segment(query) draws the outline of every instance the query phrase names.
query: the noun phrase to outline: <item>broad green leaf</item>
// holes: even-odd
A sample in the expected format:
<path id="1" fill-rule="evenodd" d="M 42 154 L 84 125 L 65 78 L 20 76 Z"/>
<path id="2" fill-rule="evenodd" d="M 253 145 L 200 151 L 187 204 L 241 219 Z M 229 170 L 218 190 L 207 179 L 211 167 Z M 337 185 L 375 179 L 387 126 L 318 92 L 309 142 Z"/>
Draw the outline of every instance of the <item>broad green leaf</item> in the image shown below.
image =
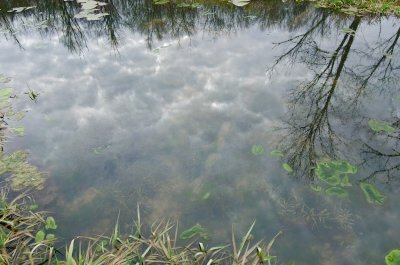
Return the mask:
<path id="1" fill-rule="evenodd" d="M 39 243 L 44 240 L 45 236 L 45 234 L 43 230 L 41 230 L 37 232 L 35 238 L 35 242 L 38 243 Z"/>
<path id="2" fill-rule="evenodd" d="M 384 121 L 373 119 L 372 119 L 368 121 L 368 124 L 371 129 L 376 132 L 382 132 L 393 133 L 397 130 L 388 123 Z"/>
<path id="3" fill-rule="evenodd" d="M 372 204 L 376 203 L 377 204 L 383 204 L 384 200 L 385 200 L 385 196 L 382 195 L 373 184 L 365 182 L 361 182 L 360 184 L 360 188 L 361 188 L 368 202 Z"/>
<path id="4" fill-rule="evenodd" d="M 341 176 L 347 174 L 355 174 L 357 171 L 357 167 L 353 165 L 350 163 L 343 161 L 322 161 L 317 163 L 317 167 L 315 171 L 316 174 L 318 178 L 324 181 L 330 185 L 335 186 L 341 183 L 342 181 Z M 349 185 L 349 184 L 345 177 L 343 184 L 345 185 Z M 348 183 L 345 182 L 347 181 Z"/>
<path id="5" fill-rule="evenodd" d="M 251 150 L 252 154 L 257 156 L 265 154 L 264 153 L 264 148 L 263 146 L 258 144 L 253 144 Z"/>
<path id="6" fill-rule="evenodd" d="M 292 167 L 287 163 L 283 163 L 282 166 L 283 169 L 289 173 L 292 173 L 293 171 Z"/>
<path id="7" fill-rule="evenodd" d="M 392 249 L 385 257 L 385 259 L 386 265 L 400 265 L 400 249 Z"/>
<path id="8" fill-rule="evenodd" d="M 23 136 L 25 132 L 25 128 L 21 127 L 18 127 L 14 128 L 9 128 L 11 131 L 12 132 L 17 135 L 19 136 Z"/>
<path id="9" fill-rule="evenodd" d="M 270 153 L 271 156 L 274 157 L 284 157 L 284 153 L 282 151 L 278 150 L 272 150 Z"/>
<path id="10" fill-rule="evenodd" d="M 57 226 L 54 218 L 50 216 L 48 218 L 47 216 L 46 222 L 46 226 L 45 224 L 46 229 L 51 230 L 53 230 L 57 229 Z"/>
<path id="11" fill-rule="evenodd" d="M 47 240 L 51 241 L 55 240 L 55 235 L 53 234 L 47 234 L 45 238 Z"/>
<path id="12" fill-rule="evenodd" d="M 1 88 L 0 91 L 0 101 L 8 100 L 12 94 L 13 93 L 13 89 L 8 87 L 6 88 Z"/>

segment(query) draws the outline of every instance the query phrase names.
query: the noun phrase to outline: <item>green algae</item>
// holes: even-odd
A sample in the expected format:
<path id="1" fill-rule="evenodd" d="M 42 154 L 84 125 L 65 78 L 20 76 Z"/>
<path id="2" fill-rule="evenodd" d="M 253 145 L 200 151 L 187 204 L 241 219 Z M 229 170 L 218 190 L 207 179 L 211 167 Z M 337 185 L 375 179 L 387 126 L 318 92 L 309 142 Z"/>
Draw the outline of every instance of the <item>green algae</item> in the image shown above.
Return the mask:
<path id="1" fill-rule="evenodd" d="M 28 188 L 42 189 L 45 181 L 45 176 L 40 172 L 39 172 L 38 168 L 30 164 L 26 161 L 28 154 L 26 151 L 18 151 L 8 156 L 1 154 L 0 157 L 0 174 L 7 179 L 10 183 L 11 188 L 16 191 L 21 190 Z"/>
<path id="2" fill-rule="evenodd" d="M 360 184 L 360 188 L 361 188 L 365 196 L 367 201 L 372 204 L 383 204 L 385 199 L 385 196 L 382 195 L 373 184 L 365 182 L 361 182 Z"/>

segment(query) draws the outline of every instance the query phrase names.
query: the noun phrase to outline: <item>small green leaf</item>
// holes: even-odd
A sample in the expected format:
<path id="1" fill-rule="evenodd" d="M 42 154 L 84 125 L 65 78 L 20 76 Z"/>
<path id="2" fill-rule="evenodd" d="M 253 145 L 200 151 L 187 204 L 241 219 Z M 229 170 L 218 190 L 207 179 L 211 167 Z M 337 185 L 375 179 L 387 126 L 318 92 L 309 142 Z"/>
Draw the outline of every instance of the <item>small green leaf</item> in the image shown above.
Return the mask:
<path id="1" fill-rule="evenodd" d="M 52 241 L 55 240 L 55 235 L 53 234 L 47 234 L 46 236 L 46 240 Z"/>
<path id="2" fill-rule="evenodd" d="M 376 132 L 382 132 L 393 133 L 397 130 L 388 123 L 384 121 L 373 119 L 372 119 L 368 121 L 368 124 L 371 129 L 372 130 Z"/>
<path id="3" fill-rule="evenodd" d="M 53 230 L 57 229 L 57 226 L 54 218 L 50 216 L 48 218 L 47 216 L 46 222 L 46 226 L 45 224 L 46 229 Z"/>
<path id="4" fill-rule="evenodd" d="M 21 127 L 18 127 L 14 128 L 10 128 L 11 132 L 12 132 L 17 135 L 19 136 L 23 136 L 25 132 L 25 128 Z"/>
<path id="5" fill-rule="evenodd" d="M 284 153 L 282 151 L 278 150 L 274 150 L 270 152 L 270 155 L 273 157 L 284 157 Z"/>
<path id="6" fill-rule="evenodd" d="M 39 206 L 37 204 L 34 204 L 30 205 L 29 209 L 30 211 L 34 211 L 38 209 Z"/>
<path id="7" fill-rule="evenodd" d="M 386 265 L 400 265 L 400 249 L 392 249 L 385 257 L 385 259 Z"/>
<path id="8" fill-rule="evenodd" d="M 322 191 L 322 186 L 317 185 L 313 184 L 310 184 L 310 188 L 315 192 L 318 192 Z"/>
<path id="9" fill-rule="evenodd" d="M 258 144 L 253 144 L 255 145 L 252 145 L 251 151 L 253 155 L 257 156 L 265 154 L 264 153 L 264 148 L 263 146 Z"/>
<path id="10" fill-rule="evenodd" d="M 45 236 L 45 234 L 43 230 L 41 230 L 37 232 L 35 238 L 35 242 L 38 243 L 39 243 L 44 240 Z"/>
<path id="11" fill-rule="evenodd" d="M 339 187 L 331 187 L 327 189 L 326 188 L 325 193 L 328 195 L 332 196 L 336 196 L 340 198 L 346 198 L 348 196 L 348 192 L 344 189 Z"/>
<path id="12" fill-rule="evenodd" d="M 289 173 L 292 173 L 293 171 L 292 167 L 287 163 L 283 163 L 282 166 L 283 169 Z"/>
<path id="13" fill-rule="evenodd" d="M 210 192 L 208 192 L 204 194 L 202 198 L 203 200 L 207 200 L 210 196 L 211 195 Z"/>
<path id="14" fill-rule="evenodd" d="M 4 88 L 0 89 L 0 101 L 3 101 L 9 99 L 13 92 L 13 89 L 8 87 L 6 88 Z"/>

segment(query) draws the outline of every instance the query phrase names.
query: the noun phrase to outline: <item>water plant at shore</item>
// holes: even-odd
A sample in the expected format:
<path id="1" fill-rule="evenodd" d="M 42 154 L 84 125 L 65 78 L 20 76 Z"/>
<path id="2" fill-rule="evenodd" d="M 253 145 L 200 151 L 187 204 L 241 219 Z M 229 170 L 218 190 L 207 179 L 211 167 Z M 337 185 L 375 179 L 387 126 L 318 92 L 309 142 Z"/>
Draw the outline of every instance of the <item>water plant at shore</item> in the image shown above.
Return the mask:
<path id="1" fill-rule="evenodd" d="M 30 210 L 30 197 L 24 194 L 19 195 L 15 200 L 7 201 L 7 191 L 2 190 L 0 197 L 0 264 L 20 264 L 24 265 L 47 264 L 70 264 L 68 265 L 79 264 L 85 265 L 94 264 L 176 264 L 268 264 L 277 257 L 270 255 L 271 248 L 281 231 L 268 243 L 259 242 L 251 243 L 251 234 L 255 221 L 238 243 L 232 233 L 232 245 L 210 246 L 200 241 L 199 237 L 194 235 L 191 242 L 182 246 L 177 245 L 180 243 L 177 226 L 169 222 L 160 222 L 147 226 L 141 222 L 139 210 L 137 219 L 135 223 L 136 229 L 134 234 L 124 236 L 120 234 L 118 221 L 111 236 L 87 237 L 79 237 L 73 240 L 65 247 L 58 247 L 54 234 L 49 238 L 44 236 L 44 229 L 48 230 L 57 229 L 56 220 L 52 217 L 46 217 L 45 212 L 34 212 Z M 197 225 L 195 231 L 204 230 L 201 226 Z M 185 230 L 181 235 L 192 231 Z"/>

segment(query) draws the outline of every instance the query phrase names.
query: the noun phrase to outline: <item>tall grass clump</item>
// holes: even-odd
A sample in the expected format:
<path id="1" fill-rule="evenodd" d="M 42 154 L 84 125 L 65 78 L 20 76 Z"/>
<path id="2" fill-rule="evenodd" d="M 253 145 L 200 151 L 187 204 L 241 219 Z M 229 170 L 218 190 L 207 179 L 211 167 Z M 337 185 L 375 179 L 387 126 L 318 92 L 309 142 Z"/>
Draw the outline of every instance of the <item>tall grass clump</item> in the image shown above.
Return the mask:
<path id="1" fill-rule="evenodd" d="M 196 239 L 185 245 L 179 245 L 180 241 L 177 225 L 168 221 L 154 223 L 148 226 L 141 221 L 139 207 L 137 211 L 137 219 L 134 223 L 133 232 L 129 235 L 120 235 L 118 220 L 110 236 L 84 237 L 77 237 L 64 246 L 52 235 L 51 237 L 45 236 L 43 231 L 48 228 L 49 219 L 55 221 L 50 217 L 46 217 L 46 212 L 35 212 L 31 210 L 31 201 L 29 196 L 22 194 L 10 201 L 7 200 L 7 191 L 2 190 L 0 196 L 0 264 L 11 265 L 15 264 L 30 265 L 49 264 L 60 265 L 96 265 L 109 264 L 113 265 L 150 264 L 203 264 L 207 265 L 216 264 L 230 264 L 234 265 L 245 264 L 273 264 L 275 257 L 270 254 L 271 248 L 275 240 L 281 233 L 280 231 L 268 244 L 262 241 L 252 242 L 251 235 L 255 222 L 251 225 L 246 234 L 237 240 L 232 230 L 232 242 L 228 245 L 210 246 Z"/>

